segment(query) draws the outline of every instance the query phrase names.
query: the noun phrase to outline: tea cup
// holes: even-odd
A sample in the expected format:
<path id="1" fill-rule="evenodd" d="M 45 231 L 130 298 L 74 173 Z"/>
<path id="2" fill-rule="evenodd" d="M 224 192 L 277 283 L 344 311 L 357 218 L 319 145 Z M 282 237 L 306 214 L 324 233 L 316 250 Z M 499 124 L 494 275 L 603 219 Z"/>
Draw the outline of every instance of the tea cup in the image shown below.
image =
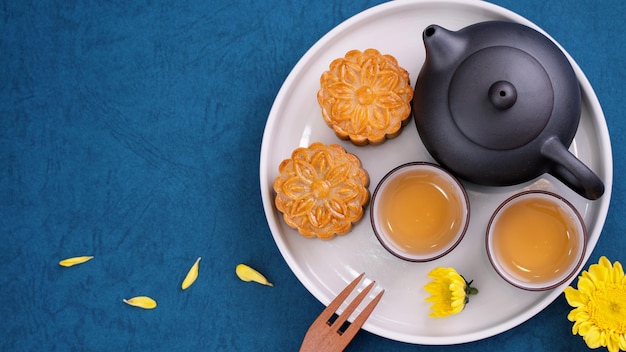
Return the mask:
<path id="1" fill-rule="evenodd" d="M 462 184 L 450 173 L 438 165 L 426 162 L 411 162 L 397 167 L 387 173 L 375 188 L 370 205 L 370 213 L 371 225 L 378 240 L 385 249 L 400 259 L 415 262 L 424 262 L 439 258 L 450 252 L 459 244 L 468 228 L 470 216 L 470 206 L 467 194 Z"/>
<path id="2" fill-rule="evenodd" d="M 583 261 L 586 249 L 587 231 L 581 215 L 571 203 L 561 196 L 547 191 L 532 190 L 518 193 L 510 197 L 500 204 L 489 221 L 486 233 L 486 247 L 488 258 L 496 272 L 507 282 L 519 288 L 532 291 L 548 290 L 558 287 L 577 273 Z"/>

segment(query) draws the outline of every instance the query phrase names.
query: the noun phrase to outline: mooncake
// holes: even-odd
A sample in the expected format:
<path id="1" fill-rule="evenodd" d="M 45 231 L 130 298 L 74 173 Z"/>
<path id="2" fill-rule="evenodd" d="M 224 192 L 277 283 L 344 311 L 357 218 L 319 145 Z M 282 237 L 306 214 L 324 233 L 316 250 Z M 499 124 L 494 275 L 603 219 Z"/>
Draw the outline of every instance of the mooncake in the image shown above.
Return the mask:
<path id="1" fill-rule="evenodd" d="M 301 235 L 308 237 L 317 237 L 323 239 L 329 239 L 350 231 L 354 223 L 361 219 L 370 196 L 368 189 L 369 181 L 368 173 L 362 168 L 360 160 L 353 154 L 346 152 L 344 148 L 336 144 L 327 145 L 317 142 L 312 144 L 307 148 L 298 148 L 292 152 L 291 158 L 283 160 L 278 168 L 279 174 L 275 179 L 273 186 L 276 193 L 275 204 L 278 210 L 283 213 L 283 219 L 291 227 L 298 230 Z"/>
<path id="2" fill-rule="evenodd" d="M 320 88 L 317 95 L 318 102 L 321 107 L 324 120 L 334 131 L 339 138 L 350 141 L 356 145 L 379 144 L 398 135 L 411 116 L 411 101 L 413 97 L 413 90 L 410 84 L 409 74 L 404 68 L 400 67 L 395 57 L 387 54 L 383 55 L 377 49 L 368 49 L 362 52 L 358 50 L 349 51 L 343 58 L 336 59 L 330 64 L 329 69 L 322 74 L 320 80 Z"/>

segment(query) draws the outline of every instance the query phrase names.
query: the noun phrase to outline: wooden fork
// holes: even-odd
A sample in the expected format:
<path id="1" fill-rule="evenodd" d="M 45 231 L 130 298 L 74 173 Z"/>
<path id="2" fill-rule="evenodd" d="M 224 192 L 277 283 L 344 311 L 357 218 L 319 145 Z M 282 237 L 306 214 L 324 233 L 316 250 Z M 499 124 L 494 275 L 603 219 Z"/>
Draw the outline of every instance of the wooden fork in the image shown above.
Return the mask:
<path id="1" fill-rule="evenodd" d="M 357 296 L 348 306 L 332 323 L 331 320 L 336 311 L 358 284 L 364 275 L 363 272 L 347 286 L 328 306 L 312 324 L 305 335 L 300 351 L 303 352 L 312 351 L 317 352 L 322 351 L 326 352 L 339 351 L 343 351 L 354 337 L 376 306 L 384 293 L 384 289 L 379 293 L 347 327 L 344 326 L 348 318 L 367 295 L 376 282 L 373 281 L 357 295 Z"/>

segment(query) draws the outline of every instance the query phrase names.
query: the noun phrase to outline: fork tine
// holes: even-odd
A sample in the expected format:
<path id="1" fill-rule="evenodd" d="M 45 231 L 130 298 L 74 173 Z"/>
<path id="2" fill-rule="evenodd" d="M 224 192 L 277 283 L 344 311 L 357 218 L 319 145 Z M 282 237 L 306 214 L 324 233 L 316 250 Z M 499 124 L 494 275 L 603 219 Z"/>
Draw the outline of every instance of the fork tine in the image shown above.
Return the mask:
<path id="1" fill-rule="evenodd" d="M 343 289 L 335 299 L 333 299 L 316 320 L 324 320 L 324 322 L 328 322 L 333 315 L 340 306 L 354 289 L 358 284 L 364 275 L 364 273 L 362 273 L 357 277 L 348 285 Z"/>
<path id="2" fill-rule="evenodd" d="M 349 304 L 343 312 L 338 317 L 331 326 L 335 327 L 338 331 L 345 322 L 363 300 L 375 284 L 375 281 L 372 281 L 369 285 L 362 290 Z"/>
<path id="3" fill-rule="evenodd" d="M 362 326 L 382 297 L 384 290 L 378 293 L 377 295 L 342 333 L 340 330 L 345 322 L 370 291 L 375 284 L 374 280 L 349 303 L 347 308 L 338 316 L 331 325 L 330 320 L 340 306 L 347 298 L 360 282 L 365 273 L 362 273 L 343 289 L 336 298 L 332 300 L 329 304 L 315 320 L 305 334 L 300 350 L 300 352 L 335 351 L 343 351 Z"/>
<path id="4" fill-rule="evenodd" d="M 354 320 L 343 333 L 343 337 L 345 337 L 349 342 L 353 338 L 360 329 L 367 319 L 371 314 L 384 294 L 385 290 L 384 289 L 377 294 L 377 295 L 364 309 Z"/>

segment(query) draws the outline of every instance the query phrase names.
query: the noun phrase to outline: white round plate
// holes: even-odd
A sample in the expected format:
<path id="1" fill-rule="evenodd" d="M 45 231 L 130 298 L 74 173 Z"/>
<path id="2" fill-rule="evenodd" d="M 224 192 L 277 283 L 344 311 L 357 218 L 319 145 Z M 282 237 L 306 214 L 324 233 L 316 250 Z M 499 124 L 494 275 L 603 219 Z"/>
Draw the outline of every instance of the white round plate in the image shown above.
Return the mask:
<path id="1" fill-rule="evenodd" d="M 369 213 L 347 234 L 328 241 L 305 238 L 286 225 L 274 205 L 273 179 L 278 175 L 278 165 L 298 147 L 305 147 L 316 141 L 328 144 L 337 143 L 360 158 L 371 179 L 370 192 L 388 171 L 401 164 L 413 161 L 434 161 L 421 143 L 413 121 L 407 125 L 399 136 L 380 145 L 359 147 L 338 139 L 321 117 L 321 111 L 316 99 L 320 77 L 334 58 L 343 57 L 348 50 L 374 48 L 397 57 L 400 65 L 408 71 L 414 84 L 425 57 L 421 33 L 429 24 L 437 24 L 454 31 L 474 23 L 490 20 L 501 20 L 521 23 L 545 33 L 535 25 L 517 14 L 487 2 L 461 0 L 413 1 L 390 2 L 371 8 L 345 21 L 320 39 L 299 61 L 285 81 L 276 98 L 265 128 L 260 157 L 260 183 L 264 208 L 268 223 L 278 248 L 291 269 L 304 286 L 326 306 L 358 273 L 365 272 L 366 278 L 377 282 L 377 290 L 386 289 L 383 298 L 364 326 L 369 332 L 391 339 L 409 343 L 439 345 L 463 343 L 489 337 L 512 328 L 531 318 L 556 299 L 572 280 L 551 291 L 531 292 L 516 288 L 504 282 L 491 267 L 485 251 L 485 230 L 491 214 L 502 201 L 516 192 L 532 189 L 548 190 L 559 194 L 571 201 L 584 218 L 589 234 L 586 262 L 599 238 L 607 214 L 612 188 L 612 158 L 609 136 L 603 113 L 593 90 L 580 68 L 568 55 L 580 82 L 583 102 L 581 121 L 570 151 L 595 171 L 605 183 L 606 192 L 599 200 L 589 201 L 576 194 L 551 176 L 546 175 L 520 185 L 508 187 L 484 187 L 465 183 L 470 198 L 472 215 L 466 236 L 456 249 L 442 258 L 428 263 L 412 263 L 403 261 L 388 253 L 378 242 L 370 225 Z M 442 319 L 428 318 L 429 304 L 424 301 L 427 295 L 423 287 L 428 282 L 427 273 L 436 266 L 454 267 L 480 290 L 460 314 Z"/>

